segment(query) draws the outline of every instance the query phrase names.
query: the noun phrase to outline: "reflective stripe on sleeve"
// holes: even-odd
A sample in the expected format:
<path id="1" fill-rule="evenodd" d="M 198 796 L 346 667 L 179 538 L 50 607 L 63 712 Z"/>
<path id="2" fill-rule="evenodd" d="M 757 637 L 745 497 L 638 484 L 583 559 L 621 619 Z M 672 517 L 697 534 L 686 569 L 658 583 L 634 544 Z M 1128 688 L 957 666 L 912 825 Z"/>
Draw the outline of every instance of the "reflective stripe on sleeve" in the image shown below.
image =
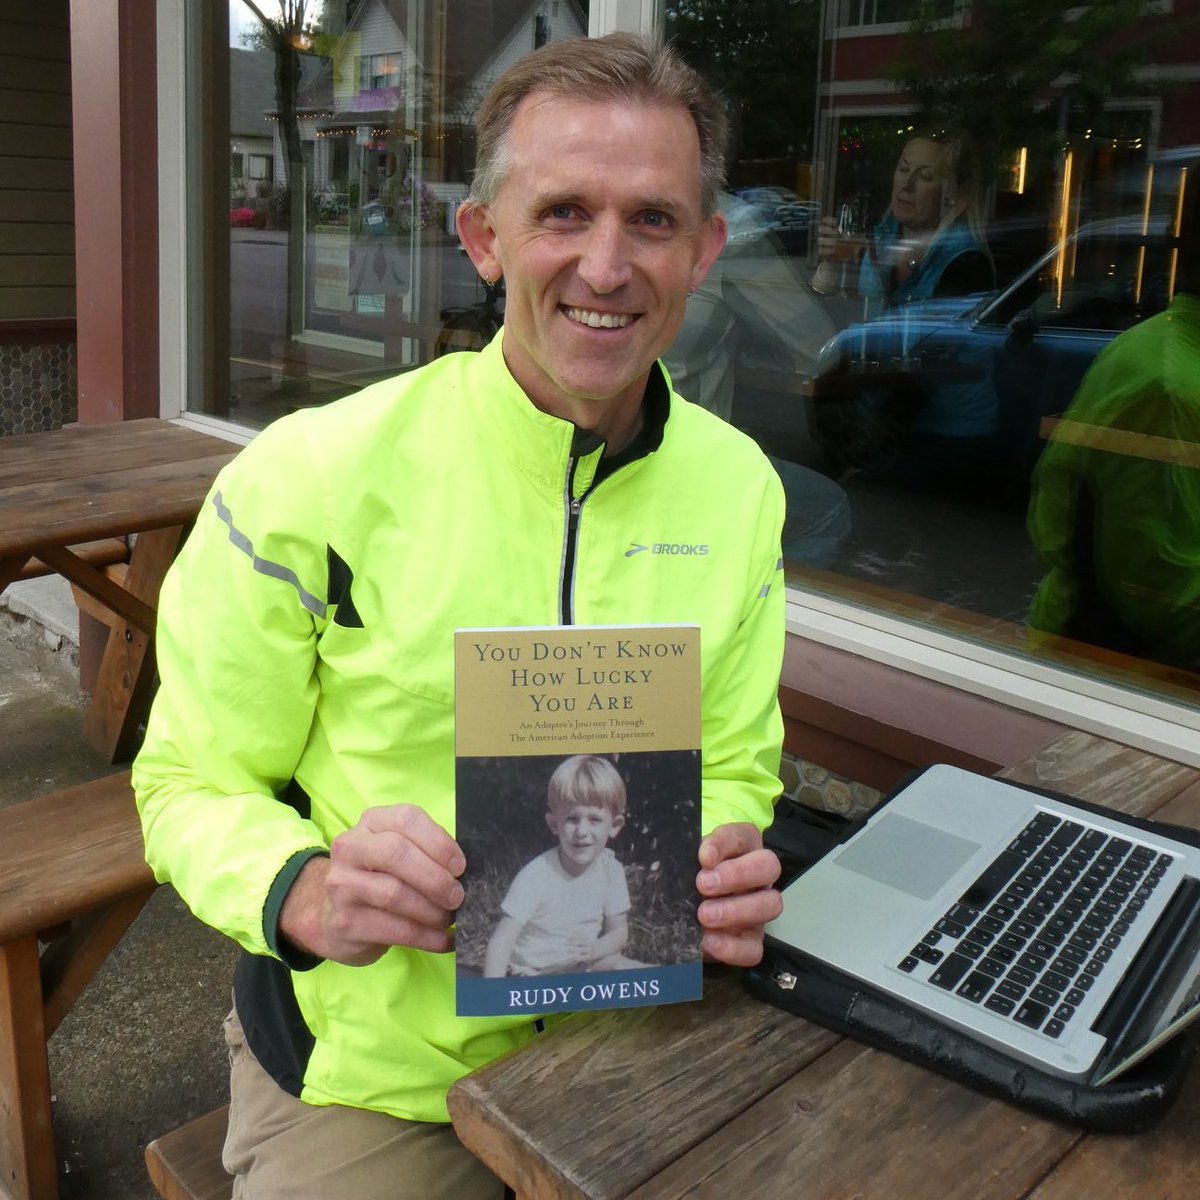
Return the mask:
<path id="1" fill-rule="evenodd" d="M 328 608 L 327 604 L 310 593 L 301 584 L 299 578 L 291 568 L 256 555 L 251 541 L 233 522 L 231 511 L 223 504 L 222 496 L 219 491 L 213 498 L 213 505 L 218 516 L 228 529 L 230 542 L 251 559 L 253 570 L 265 576 L 285 582 L 295 589 L 303 607 L 319 618 L 325 618 Z"/>

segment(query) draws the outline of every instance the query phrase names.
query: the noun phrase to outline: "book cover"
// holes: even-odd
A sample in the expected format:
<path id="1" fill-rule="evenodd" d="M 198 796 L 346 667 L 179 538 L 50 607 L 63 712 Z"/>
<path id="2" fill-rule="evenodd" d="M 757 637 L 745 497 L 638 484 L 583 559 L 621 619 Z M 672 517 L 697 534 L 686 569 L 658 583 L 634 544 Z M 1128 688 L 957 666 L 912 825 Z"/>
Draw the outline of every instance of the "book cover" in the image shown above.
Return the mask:
<path id="1" fill-rule="evenodd" d="M 465 897 L 456 921 L 456 1010 L 459 1015 L 533 1015 L 693 1000 L 702 995 L 702 965 L 695 885 L 701 821 L 700 629 L 694 625 L 463 629 L 455 633 L 456 837 L 466 856 Z"/>

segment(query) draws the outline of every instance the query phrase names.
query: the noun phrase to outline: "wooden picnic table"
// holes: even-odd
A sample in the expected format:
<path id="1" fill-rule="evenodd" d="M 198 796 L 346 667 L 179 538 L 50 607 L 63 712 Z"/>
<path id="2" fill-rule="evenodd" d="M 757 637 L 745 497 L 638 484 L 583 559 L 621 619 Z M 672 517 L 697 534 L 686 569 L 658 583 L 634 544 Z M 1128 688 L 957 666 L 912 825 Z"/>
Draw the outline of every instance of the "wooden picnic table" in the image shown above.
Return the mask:
<path id="1" fill-rule="evenodd" d="M 668 1200 L 745 1197 L 755 1200 L 924 1200 L 1115 1200 L 1119 1197 L 1191 1200 L 1200 1193 L 1200 1155 L 1194 1133 L 1200 1121 L 1200 1070 L 1195 1070 L 1175 1106 L 1156 1130 L 1132 1137 L 1092 1135 L 984 1096 L 911 1064 L 785 1013 L 749 995 L 736 971 L 713 972 L 702 1003 L 574 1015 L 528 1045 L 454 1085 L 449 1100 L 454 1125 L 465 1144 L 525 1200 Z M 1058 790 L 1123 811 L 1200 826 L 1200 770 L 1083 733 L 1071 731 L 1000 775 Z"/>
<path id="2" fill-rule="evenodd" d="M 0 593 L 15 580 L 31 574 L 58 572 L 111 614 L 109 637 L 84 726 L 86 738 L 116 761 L 127 758 L 134 748 L 139 724 L 145 719 L 153 670 L 152 642 L 158 589 L 218 470 L 235 455 L 239 446 L 156 418 L 0 438 Z M 121 579 L 104 569 L 114 539 L 134 540 Z"/>

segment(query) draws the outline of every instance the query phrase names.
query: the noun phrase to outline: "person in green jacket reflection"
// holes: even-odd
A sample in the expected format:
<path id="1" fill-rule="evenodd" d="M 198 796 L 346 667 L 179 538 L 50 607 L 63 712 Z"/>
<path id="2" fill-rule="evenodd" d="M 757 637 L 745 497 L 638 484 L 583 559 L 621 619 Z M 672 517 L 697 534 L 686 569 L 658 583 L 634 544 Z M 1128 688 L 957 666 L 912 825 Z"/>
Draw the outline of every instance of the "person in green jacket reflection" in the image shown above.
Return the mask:
<path id="1" fill-rule="evenodd" d="M 1180 227 L 1176 292 L 1167 309 L 1120 334 L 1096 359 L 1048 443 L 1035 469 L 1028 520 L 1032 542 L 1047 570 L 1032 601 L 1029 623 L 1033 636 L 1052 634 L 1191 671 L 1200 671 L 1200 228 L 1200 207 L 1192 195 Z"/>

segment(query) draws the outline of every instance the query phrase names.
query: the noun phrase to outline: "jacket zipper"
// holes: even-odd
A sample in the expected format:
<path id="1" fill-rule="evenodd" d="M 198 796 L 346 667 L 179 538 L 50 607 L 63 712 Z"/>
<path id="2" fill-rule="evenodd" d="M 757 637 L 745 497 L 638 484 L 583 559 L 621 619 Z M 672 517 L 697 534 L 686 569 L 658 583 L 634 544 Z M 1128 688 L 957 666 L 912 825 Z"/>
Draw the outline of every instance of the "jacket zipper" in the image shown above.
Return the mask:
<path id="1" fill-rule="evenodd" d="M 571 625 L 574 621 L 572 593 L 578 526 L 583 497 L 576 500 L 573 496 L 573 484 L 578 459 L 570 458 L 568 465 L 564 495 L 566 515 L 566 524 L 561 564 L 560 595 L 560 624 Z"/>

